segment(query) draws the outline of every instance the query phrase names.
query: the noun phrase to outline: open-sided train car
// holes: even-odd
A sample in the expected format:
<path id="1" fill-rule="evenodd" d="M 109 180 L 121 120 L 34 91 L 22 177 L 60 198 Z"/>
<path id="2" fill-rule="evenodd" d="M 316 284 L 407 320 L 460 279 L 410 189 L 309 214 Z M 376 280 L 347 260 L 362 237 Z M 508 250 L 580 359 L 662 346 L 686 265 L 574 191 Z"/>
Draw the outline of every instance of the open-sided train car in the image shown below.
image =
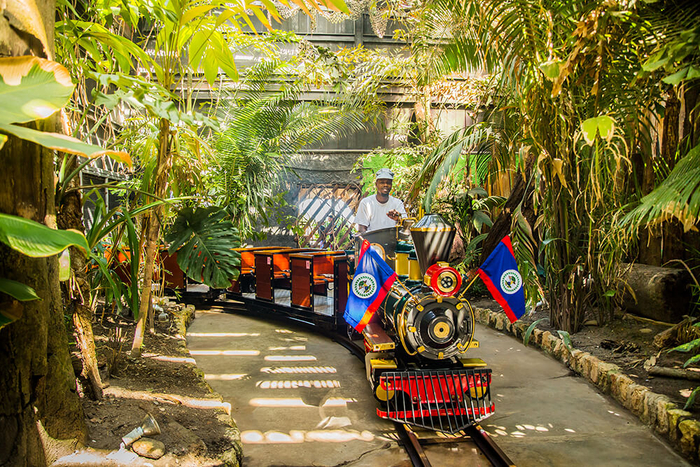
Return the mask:
<path id="1" fill-rule="evenodd" d="M 488 417 L 495 410 L 490 395 L 491 371 L 482 359 L 465 356 L 470 349 L 479 348 L 475 338 L 473 308 L 463 296 L 462 276 L 446 262 L 455 234 L 454 228 L 437 215 L 428 215 L 410 227 L 406 224 L 365 234 L 358 241 L 366 239 L 399 276 L 374 316 L 362 332 L 368 381 L 379 404 L 377 413 L 380 417 L 411 425 L 453 434 Z M 230 297 L 243 302 L 248 310 L 273 312 L 308 322 L 344 334 L 348 328 L 343 316 L 354 278 L 354 256 L 353 252 L 276 247 L 241 248 L 241 272 L 228 291 Z"/>

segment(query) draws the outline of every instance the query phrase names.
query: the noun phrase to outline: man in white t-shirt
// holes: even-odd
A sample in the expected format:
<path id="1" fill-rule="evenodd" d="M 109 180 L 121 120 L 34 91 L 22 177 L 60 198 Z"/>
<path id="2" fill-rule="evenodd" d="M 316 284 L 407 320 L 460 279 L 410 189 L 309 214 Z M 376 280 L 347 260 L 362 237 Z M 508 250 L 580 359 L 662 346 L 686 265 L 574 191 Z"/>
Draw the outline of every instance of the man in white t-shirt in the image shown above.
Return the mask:
<path id="1" fill-rule="evenodd" d="M 361 200 L 355 219 L 360 234 L 384 228 L 394 227 L 401 218 L 406 216 L 406 212 L 402 201 L 390 195 L 392 187 L 394 174 L 388 168 L 382 168 L 377 171 L 375 178 L 375 184 L 377 191 L 376 195 L 369 196 Z"/>

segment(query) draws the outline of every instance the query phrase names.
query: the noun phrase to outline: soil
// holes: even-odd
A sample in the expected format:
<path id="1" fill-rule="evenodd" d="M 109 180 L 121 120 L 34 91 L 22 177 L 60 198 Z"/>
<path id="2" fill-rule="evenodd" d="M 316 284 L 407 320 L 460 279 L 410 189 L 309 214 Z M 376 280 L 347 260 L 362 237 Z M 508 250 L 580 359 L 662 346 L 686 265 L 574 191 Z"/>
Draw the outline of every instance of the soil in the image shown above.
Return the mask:
<path id="1" fill-rule="evenodd" d="M 140 425 L 146 413 L 153 415 L 163 432 L 153 438 L 165 443 L 166 455 L 158 461 L 150 461 L 152 465 L 182 465 L 205 466 L 224 465 L 223 459 L 232 452 L 235 433 L 224 413 L 226 408 L 219 396 L 213 393 L 189 355 L 184 342 L 172 320 L 156 324 L 155 332 L 146 334 L 143 359 L 135 359 L 128 356 L 134 331 L 134 321 L 108 315 L 93 325 L 103 380 L 107 384 L 102 401 L 94 401 L 86 396 L 82 397 L 89 434 L 88 444 L 92 449 L 117 450 L 125 434 Z M 654 336 L 670 327 L 628 315 L 618 315 L 612 323 L 600 325 L 590 318 L 581 331 L 570 336 L 573 346 L 606 362 L 618 365 L 626 375 L 656 393 L 665 395 L 682 407 L 696 384 L 690 381 L 650 376 L 644 366 L 645 361 L 655 357 L 657 365 L 680 369 L 689 355 L 676 352 L 659 351 L 653 344 Z M 473 306 L 502 312 L 500 306 L 489 297 L 472 299 Z M 521 321 L 527 324 L 548 316 L 547 309 L 538 309 L 535 313 L 522 317 Z M 557 334 L 546 319 L 538 323 L 538 328 Z M 697 406 L 688 409 L 696 415 L 700 412 Z"/>
<path id="2" fill-rule="evenodd" d="M 128 356 L 136 324 L 132 320 L 108 315 L 93 324 L 99 364 L 105 388 L 103 401 L 95 401 L 83 394 L 82 401 L 89 433 L 87 443 L 90 448 L 109 451 L 118 450 L 123 436 L 141 424 L 147 414 L 151 414 L 158 423 L 161 433 L 150 437 L 165 444 L 166 455 L 157 461 L 146 459 L 154 466 L 164 465 L 209 466 L 227 465 L 223 460 L 235 455 L 233 440 L 238 434 L 232 427 L 226 411 L 228 407 L 211 389 L 189 355 L 183 338 L 174 324 L 172 312 L 165 322 L 156 323 L 154 332 L 146 334 L 142 359 Z"/>

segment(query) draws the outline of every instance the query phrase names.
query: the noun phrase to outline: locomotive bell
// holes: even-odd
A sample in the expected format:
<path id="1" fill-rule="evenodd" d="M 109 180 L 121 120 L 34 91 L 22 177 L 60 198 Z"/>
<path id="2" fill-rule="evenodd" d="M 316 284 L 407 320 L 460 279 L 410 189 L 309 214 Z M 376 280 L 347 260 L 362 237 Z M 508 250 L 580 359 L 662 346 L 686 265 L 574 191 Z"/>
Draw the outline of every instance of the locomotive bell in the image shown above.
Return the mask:
<path id="1" fill-rule="evenodd" d="M 415 248 L 422 277 L 430 266 L 438 262 L 447 262 L 456 232 L 454 227 L 450 224 L 439 214 L 428 214 L 411 227 L 411 234 Z"/>

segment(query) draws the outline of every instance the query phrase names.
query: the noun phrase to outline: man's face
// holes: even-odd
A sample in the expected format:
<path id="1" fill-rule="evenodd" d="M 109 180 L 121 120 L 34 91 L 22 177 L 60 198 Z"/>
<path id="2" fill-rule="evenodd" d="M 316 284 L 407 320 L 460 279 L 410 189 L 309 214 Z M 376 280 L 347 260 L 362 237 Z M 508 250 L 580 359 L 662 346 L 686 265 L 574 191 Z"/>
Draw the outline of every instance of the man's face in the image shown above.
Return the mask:
<path id="1" fill-rule="evenodd" d="M 377 193 L 384 196 L 388 196 L 391 191 L 393 181 L 390 179 L 377 179 L 375 183 L 377 189 Z"/>

